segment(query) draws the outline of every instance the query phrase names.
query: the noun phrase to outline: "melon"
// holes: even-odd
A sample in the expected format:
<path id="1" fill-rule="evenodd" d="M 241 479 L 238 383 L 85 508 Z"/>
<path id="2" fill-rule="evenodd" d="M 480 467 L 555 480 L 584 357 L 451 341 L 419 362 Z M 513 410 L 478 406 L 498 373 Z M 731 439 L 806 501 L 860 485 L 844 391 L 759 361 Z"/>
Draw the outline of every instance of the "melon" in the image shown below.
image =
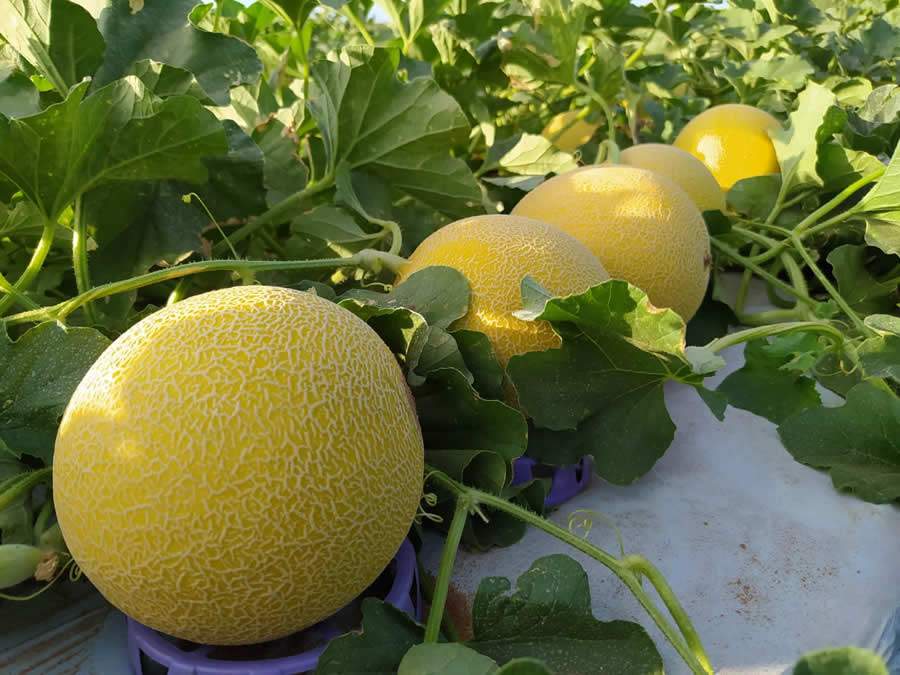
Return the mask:
<path id="1" fill-rule="evenodd" d="M 675 183 L 687 193 L 701 212 L 709 210 L 725 211 L 725 196 L 714 176 L 702 162 L 692 155 L 674 146 L 656 143 L 645 143 L 629 147 L 620 153 L 620 163 L 652 171 L 667 178 Z"/>
<path id="2" fill-rule="evenodd" d="M 529 275 L 554 295 L 569 295 L 581 292 L 610 278 L 602 264 L 583 244 L 555 227 L 533 219 L 504 215 L 483 215 L 463 219 L 444 226 L 424 240 L 401 269 L 397 280 L 398 284 L 417 271 L 429 266 L 440 265 L 455 268 L 468 279 L 471 295 L 468 313 L 450 327 L 479 331 L 487 335 L 500 362 L 504 366 L 513 355 L 559 347 L 560 339 L 546 322 L 521 320 L 512 314 L 522 308 L 521 281 Z"/>
<path id="3" fill-rule="evenodd" d="M 775 150 L 768 132 L 779 130 L 781 126 L 778 120 L 764 111 L 745 104 L 722 104 L 708 109 L 694 118 L 684 127 L 675 140 L 675 145 L 695 156 L 707 166 L 723 189 L 728 190 L 738 181 L 745 178 L 778 173 L 780 169 Z"/>
<path id="4" fill-rule="evenodd" d="M 65 541 L 82 571 L 114 606 L 149 627 L 195 642 L 220 645 L 248 644 L 275 639 L 306 628 L 342 608 L 376 579 L 398 550 L 412 523 L 422 491 L 424 446 L 410 394 L 395 357 L 372 329 L 351 313 L 313 294 L 275 287 L 245 285 L 195 296 L 149 315 L 113 342 L 78 385 L 60 424 L 53 463 L 56 510 Z"/>
<path id="5" fill-rule="evenodd" d="M 591 140 L 600 125 L 588 121 L 583 118 L 579 119 L 579 111 L 571 110 L 556 114 L 542 131 L 542 135 L 559 149 L 565 152 L 572 153 Z"/>
<path id="6" fill-rule="evenodd" d="M 542 220 L 557 226 L 583 243 L 597 256 L 612 277 L 626 280 L 646 292 L 654 306 L 672 308 L 687 322 L 700 306 L 708 283 L 710 263 L 710 240 L 702 215 L 687 193 L 667 178 L 647 170 L 618 164 L 585 167 L 553 177 L 526 195 L 513 210 L 513 214 Z"/>

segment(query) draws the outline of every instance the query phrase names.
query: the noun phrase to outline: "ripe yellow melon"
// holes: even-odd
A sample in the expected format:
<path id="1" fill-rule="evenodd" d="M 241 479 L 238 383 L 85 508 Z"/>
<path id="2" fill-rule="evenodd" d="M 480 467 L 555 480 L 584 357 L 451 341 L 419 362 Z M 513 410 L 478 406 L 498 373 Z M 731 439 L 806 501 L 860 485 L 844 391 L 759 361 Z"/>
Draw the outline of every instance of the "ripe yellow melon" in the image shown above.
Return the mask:
<path id="1" fill-rule="evenodd" d="M 413 273 L 428 266 L 441 265 L 455 268 L 468 278 L 471 292 L 469 311 L 451 328 L 477 330 L 487 335 L 501 364 L 505 365 L 512 355 L 558 347 L 561 342 L 548 323 L 523 321 L 512 314 L 522 308 L 521 280 L 530 275 L 549 291 L 557 295 L 568 295 L 581 292 L 609 278 L 602 265 L 589 250 L 573 238 L 553 226 L 530 219 L 505 215 L 483 215 L 459 220 L 438 230 L 421 243 L 401 270 L 396 283 L 401 283 Z"/>
<path id="2" fill-rule="evenodd" d="M 780 129 L 780 123 L 772 115 L 751 106 L 740 104 L 723 104 L 704 111 L 685 126 L 675 140 L 675 145 L 700 159 L 710 170 L 722 188 L 727 191 L 738 181 L 745 178 L 775 173 L 780 170 L 773 144 L 767 131 Z"/>
<path id="3" fill-rule="evenodd" d="M 250 286 L 208 292 L 163 309 L 136 324 L 112 344 L 86 374 L 69 403 L 58 432 L 54 462 L 54 492 L 60 527 L 76 562 L 110 602 L 142 623 L 177 637 L 210 644 L 248 644 L 277 638 L 304 628 L 335 612 L 365 589 L 389 563 L 411 526 L 422 490 L 423 440 L 404 378 L 390 350 L 366 324 L 347 311 L 312 294 L 274 287 Z"/>
<path id="4" fill-rule="evenodd" d="M 599 258 L 611 276 L 625 280 L 643 289 L 655 306 L 672 308 L 687 321 L 693 316 L 702 301 L 708 281 L 710 261 L 710 241 L 702 215 L 686 193 L 669 179 L 647 170 L 621 165 L 588 166 L 554 177 L 526 195 L 513 210 L 513 214 L 542 220 L 554 224 L 581 241 Z"/>
<path id="5" fill-rule="evenodd" d="M 692 155 L 676 147 L 657 143 L 646 143 L 630 147 L 621 152 L 620 160 L 623 164 L 652 171 L 673 181 L 689 195 L 700 211 L 715 210 L 725 211 L 725 196 L 716 179 L 705 165 Z"/>
<path id="6" fill-rule="evenodd" d="M 555 115 L 542 131 L 542 135 L 553 143 L 556 147 L 565 152 L 573 152 L 591 140 L 599 125 L 589 122 L 584 119 L 576 119 L 580 111 L 576 110 L 571 110 Z"/>

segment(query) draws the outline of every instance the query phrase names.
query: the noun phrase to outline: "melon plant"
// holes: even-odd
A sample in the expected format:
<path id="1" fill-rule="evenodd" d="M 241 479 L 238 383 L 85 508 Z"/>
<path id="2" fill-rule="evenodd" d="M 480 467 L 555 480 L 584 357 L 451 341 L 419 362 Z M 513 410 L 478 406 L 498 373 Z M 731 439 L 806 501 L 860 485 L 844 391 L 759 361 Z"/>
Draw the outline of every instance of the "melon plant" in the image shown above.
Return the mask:
<path id="1" fill-rule="evenodd" d="M 92 366 L 74 392 L 59 428 L 53 465 L 56 509 L 64 537 L 80 568 L 112 604 L 144 624 L 174 636 L 206 644 L 251 644 L 289 635 L 335 613 L 372 583 L 393 557 L 410 527 L 422 491 L 423 443 L 409 391 L 394 357 L 375 332 L 351 313 L 310 293 L 265 286 L 248 286 L 207 292 L 156 312 L 121 335 Z"/>
<path id="2" fill-rule="evenodd" d="M 691 387 L 724 425 L 733 424 L 728 404 L 769 418 L 792 458 L 830 474 L 835 488 L 875 504 L 899 501 L 898 299 L 900 184 L 897 11 L 876 0 L 847 3 L 605 3 L 565 0 L 375 3 L 387 12 L 370 14 L 372 3 L 0 0 L 0 602 L 5 626 L 20 621 L 15 601 L 78 583 L 80 566 L 111 600 L 150 625 L 197 639 L 242 642 L 289 632 L 333 610 L 377 575 L 408 528 L 419 496 L 424 546 L 443 546 L 424 629 L 372 597 L 362 603 L 362 629 L 330 642 L 318 673 L 440 671 L 448 656 L 474 672 L 566 672 L 573 669 L 649 673 L 669 669 L 641 625 L 590 616 L 586 572 L 556 556 L 536 562 L 511 593 L 501 579 L 486 580 L 470 641 L 444 612 L 458 547 L 510 546 L 531 526 L 573 547 L 624 584 L 689 671 L 709 674 L 713 665 L 692 622 L 659 570 L 638 554 L 610 553 L 543 515 L 546 480 L 513 485 L 513 462 L 525 453 L 550 472 L 592 454 L 596 474 L 622 486 L 641 480 L 667 451 L 677 431 L 665 397 L 671 387 Z M 746 363 L 710 390 L 707 377 L 724 365 L 723 349 L 746 343 Z M 165 337 L 165 351 L 137 347 L 133 336 Z M 764 292 L 770 306 L 752 308 L 753 290 Z M 821 386 L 842 400 L 823 405 Z M 252 330 L 224 325 L 253 317 Z M 542 649 L 549 639 L 578 649 Z M 544 224 L 512 227 L 526 216 Z"/>

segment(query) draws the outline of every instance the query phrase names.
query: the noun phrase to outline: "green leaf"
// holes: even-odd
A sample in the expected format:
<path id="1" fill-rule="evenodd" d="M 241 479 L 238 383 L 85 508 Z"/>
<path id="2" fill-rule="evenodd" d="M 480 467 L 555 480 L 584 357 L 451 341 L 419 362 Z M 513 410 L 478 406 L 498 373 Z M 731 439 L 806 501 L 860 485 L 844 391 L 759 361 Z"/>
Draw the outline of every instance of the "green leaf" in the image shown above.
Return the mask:
<path id="1" fill-rule="evenodd" d="M 579 0 L 529 0 L 534 13 L 533 22 L 522 22 L 514 33 L 501 36 L 499 44 L 503 57 L 503 69 L 515 85 L 524 88 L 535 88 L 544 83 L 572 84 L 574 80 L 578 44 L 585 22 L 588 7 Z"/>
<path id="2" fill-rule="evenodd" d="M 469 284 L 465 277 L 458 271 L 452 268 L 443 266 L 431 266 L 415 273 L 387 294 L 360 290 L 349 291 L 344 297 L 355 299 L 374 304 L 380 307 L 393 308 L 403 307 L 421 314 L 429 324 L 446 329 L 455 321 L 465 315 L 468 310 L 469 296 Z"/>
<path id="3" fill-rule="evenodd" d="M 404 656 L 396 675 L 490 675 L 497 672 L 498 667 L 495 661 L 459 643 L 445 643 L 443 644 L 421 644 L 415 646 Z"/>
<path id="4" fill-rule="evenodd" d="M 404 655 L 415 645 L 422 641 L 424 630 L 399 609 L 373 598 L 365 598 L 362 603 L 362 633 L 353 632 L 333 639 L 320 657 L 315 673 L 319 675 L 396 675 L 398 667 Z"/>
<path id="5" fill-rule="evenodd" d="M 195 4 L 194 0 L 144 0 L 139 11 L 133 12 L 128 0 L 105 0 L 106 5 L 98 21 L 100 31 L 107 44 L 107 53 L 95 77 L 94 87 L 101 87 L 132 72 L 135 63 L 146 58 L 191 72 L 208 97 L 220 105 L 228 105 L 230 88 L 245 84 L 255 83 L 262 71 L 262 64 L 251 46 L 233 37 L 202 31 L 191 25 L 186 18 Z"/>
<path id="6" fill-rule="evenodd" d="M 560 151 L 548 140 L 542 136 L 525 133 L 496 142 L 489 150 L 484 164 L 479 171 L 483 172 L 501 168 L 513 174 L 525 176 L 545 176 L 551 173 L 561 173 L 577 168 L 577 164 L 570 154 Z"/>
<path id="7" fill-rule="evenodd" d="M 26 493 L 21 495 L 4 509 L 0 511 L 0 544 L 23 544 L 30 545 L 34 543 L 33 524 L 33 514 L 30 494 Z M 0 485 L 5 480 L 10 479 L 27 472 L 30 468 L 4 453 L 0 453 Z"/>
<path id="8" fill-rule="evenodd" d="M 890 675 L 887 667 L 882 658 L 872 651 L 857 647 L 842 647 L 812 652 L 804 655 L 794 666 L 793 675 Z"/>
<path id="9" fill-rule="evenodd" d="M 728 333 L 731 326 L 738 325 L 739 322 L 731 307 L 717 296 L 718 280 L 714 277 L 709 285 L 703 302 L 694 316 L 688 323 L 686 329 L 686 342 L 690 345 L 700 346 L 708 344 L 712 340 L 723 336 Z"/>
<path id="10" fill-rule="evenodd" d="M 83 376 L 109 343 L 107 338 L 95 330 L 88 328 L 65 328 L 54 322 L 47 322 L 32 328 L 13 343 L 3 331 L 0 335 L 0 369 L 5 375 L 0 381 L 0 450 L 6 450 L 18 458 L 27 454 L 50 464 L 59 420 L 73 392 Z"/>
<path id="11" fill-rule="evenodd" d="M 178 185 L 170 181 L 108 184 L 86 194 L 84 198 L 84 217 L 89 227 L 94 229 L 97 249 L 89 253 L 89 262 L 93 283 L 98 284 L 125 279 L 145 272 L 157 264 L 172 264 L 202 248 L 202 232 L 209 224 L 208 218 L 196 202 L 187 205 L 182 199 L 183 191 Z M 128 316 L 136 297 L 136 292 L 115 295 L 95 302 L 94 307 L 101 310 L 105 319 L 104 323 L 112 330 L 121 331 L 129 326 Z"/>
<path id="12" fill-rule="evenodd" d="M 831 251 L 826 260 L 831 264 L 840 294 L 854 310 L 863 314 L 885 313 L 890 311 L 897 305 L 897 280 L 884 282 L 877 280 L 866 268 L 867 246 L 844 244 Z"/>
<path id="13" fill-rule="evenodd" d="M 893 394 L 870 383 L 864 382 L 850 389 L 845 405 L 835 408 L 815 408 L 801 412 L 785 420 L 777 429 L 786 448 L 796 460 L 813 467 L 828 470 L 837 489 L 851 492 L 863 500 L 875 503 L 887 503 L 900 499 L 900 400 Z"/>
<path id="14" fill-rule="evenodd" d="M 138 77 L 149 91 L 161 98 L 177 95 L 188 95 L 196 98 L 208 106 L 215 103 L 202 88 L 194 75 L 187 70 L 149 59 L 144 59 L 134 63 L 126 74 Z"/>
<path id="15" fill-rule="evenodd" d="M 234 122 L 227 120 L 222 123 L 226 136 L 228 149 L 226 154 L 208 157 L 203 160 L 208 172 L 208 181 L 200 186 L 181 185 L 181 189 L 186 193 L 193 191 L 197 192 L 209 210 L 218 222 L 244 218 L 264 211 L 266 207 L 264 196 L 264 160 L 262 152 L 253 140 Z"/>
<path id="16" fill-rule="evenodd" d="M 900 209 L 893 212 L 883 212 L 865 218 L 866 227 L 865 238 L 866 243 L 880 249 L 886 253 L 900 256 Z"/>
<path id="17" fill-rule="evenodd" d="M 652 641 L 640 625 L 625 621 L 602 622 L 591 614 L 590 591 L 587 574 L 577 562 L 565 555 L 551 555 L 537 560 L 517 581 L 513 593 L 509 580 L 501 577 L 488 577 L 479 584 L 473 607 L 474 638 L 468 645 L 503 665 L 516 657 L 530 657 L 539 659 L 559 673 L 597 672 L 598 665 L 612 673 L 632 673 L 661 674 L 663 670 L 662 660 Z"/>
<path id="18" fill-rule="evenodd" d="M 506 369 L 517 389 L 521 407 L 543 433 L 535 436 L 528 454 L 548 463 L 561 463 L 560 454 L 568 461 L 587 454 L 594 455 L 597 474 L 616 484 L 629 484 L 648 471 L 671 444 L 675 428 L 664 403 L 663 384 L 670 379 L 696 385 L 703 379 L 694 373 L 684 353 L 684 323 L 675 312 L 653 308 L 642 291 L 620 280 L 607 281 L 579 295 L 549 300 L 527 280 L 523 284 L 523 296 L 527 309 L 515 314 L 521 318 L 550 321 L 562 338 L 562 348 L 514 356 Z"/>
<path id="19" fill-rule="evenodd" d="M 848 114 L 848 128 L 845 134 L 853 147 L 863 149 L 873 154 L 889 154 L 895 142 L 895 134 L 900 125 L 900 86 L 893 84 L 887 84 L 877 88 L 870 92 L 861 108 Z"/>
<path id="20" fill-rule="evenodd" d="M 816 165 L 818 158 L 818 146 L 822 127 L 827 123 L 827 114 L 836 103 L 836 97 L 830 90 L 811 81 L 798 98 L 798 107 L 790 116 L 790 125 L 785 129 L 777 130 L 770 133 L 781 169 L 782 179 L 785 191 L 807 185 L 821 185 L 821 179 L 816 171 Z"/>
<path id="21" fill-rule="evenodd" d="M 84 78 L 92 76 L 103 60 L 105 45 L 94 19 L 85 9 L 67 0 L 0 0 L 0 35 L 26 60 L 33 66 L 63 95 L 73 86 Z"/>
<path id="22" fill-rule="evenodd" d="M 349 171 L 345 165 L 341 165 L 338 169 L 336 177 L 336 191 L 335 198 L 337 202 L 346 205 L 366 220 L 371 222 L 376 219 L 385 220 L 391 220 L 393 216 L 393 209 L 389 184 L 379 176 L 366 171 Z"/>
<path id="23" fill-rule="evenodd" d="M 400 665 L 397 675 L 553 675 L 542 662 L 535 659 L 515 659 L 500 668 L 494 660 L 475 651 L 460 643 L 417 644 L 406 655 Z"/>
<path id="24" fill-rule="evenodd" d="M 30 79 L 20 72 L 7 68 L 0 68 L 0 114 L 10 118 L 17 118 L 35 114 L 40 111 L 40 105 L 39 92 Z"/>
<path id="25" fill-rule="evenodd" d="M 781 423 L 792 414 L 820 405 L 820 399 L 815 387 L 815 381 L 783 367 L 792 359 L 789 355 L 767 352 L 768 340 L 759 340 L 748 343 L 744 351 L 745 365 L 724 379 L 716 390 L 726 396 L 730 405 L 752 412 L 776 423 Z"/>
<path id="26" fill-rule="evenodd" d="M 525 452 L 528 434 L 527 424 L 519 412 L 500 401 L 482 399 L 458 369 L 445 368 L 429 372 L 424 384 L 414 387 L 413 392 L 425 444 L 427 461 L 458 479 L 467 478 L 479 487 L 497 493 L 508 483 L 506 466 Z M 493 453 L 504 460 L 503 473 L 466 476 L 461 472 L 477 453 Z"/>
<path id="27" fill-rule="evenodd" d="M 876 184 L 860 201 L 858 207 L 865 216 L 866 224 L 865 240 L 869 245 L 877 247 L 889 254 L 900 255 L 900 144 L 898 144 L 884 174 Z"/>
<path id="28" fill-rule="evenodd" d="M 589 85 L 601 96 L 608 101 L 615 100 L 625 83 L 624 65 L 625 61 L 621 48 L 617 45 L 611 45 L 595 41 L 593 52 L 594 62 L 588 72 Z M 671 72 L 673 77 L 677 79 L 681 74 L 680 69 Z M 662 73 L 659 73 L 655 83 L 660 83 Z"/>
<path id="29" fill-rule="evenodd" d="M 422 384 L 430 372 L 445 369 L 452 369 L 462 374 L 469 385 L 474 383 L 474 377 L 468 370 L 464 359 L 453 336 L 442 328 L 433 325 L 428 327 L 427 338 L 413 368 L 407 375 L 409 383 L 414 387 Z"/>
<path id="30" fill-rule="evenodd" d="M 264 182 L 266 190 L 266 204 L 271 207 L 293 194 L 299 192 L 306 186 L 308 178 L 308 170 L 297 154 L 298 144 L 283 123 L 277 120 L 270 120 L 262 130 L 255 131 L 253 137 L 264 154 Z"/>
<path id="31" fill-rule="evenodd" d="M 436 83 L 428 78 L 417 78 L 405 83 L 396 78 L 397 53 L 387 49 L 360 48 L 342 53 L 340 61 L 320 61 L 312 67 L 308 107 L 321 132 L 329 170 L 332 176 L 343 163 L 349 171 L 364 169 L 381 177 L 395 190 L 413 197 L 452 217 L 461 217 L 481 211 L 481 193 L 474 178 L 463 160 L 449 156 L 448 149 L 465 141 L 469 126 L 465 116 L 454 99 L 439 89 Z"/>
<path id="32" fill-rule="evenodd" d="M 193 182 L 205 182 L 209 176 L 204 157 L 225 153 L 227 149 L 225 132 L 217 120 L 193 97 L 174 97 L 159 101 L 148 98 L 142 83 L 133 76 L 115 82 L 84 99 L 87 83 L 76 86 L 64 102 L 51 106 L 39 114 L 14 120 L 0 116 L 0 145 L 5 149 L 0 158 L 0 172 L 19 187 L 42 211 L 48 220 L 53 220 L 81 194 L 104 183 L 172 178 Z"/>
<path id="33" fill-rule="evenodd" d="M 900 385 L 900 336 L 888 334 L 870 338 L 862 342 L 858 348 L 860 362 L 867 376 L 892 379 Z"/>
<path id="34" fill-rule="evenodd" d="M 864 318 L 864 323 L 869 327 L 882 334 L 887 334 L 900 335 L 900 317 L 885 315 L 878 315 L 874 314 Z"/>
<path id="35" fill-rule="evenodd" d="M 481 332 L 466 330 L 459 330 L 452 333 L 468 369 L 473 374 L 474 380 L 473 385 L 482 398 L 503 400 L 504 395 L 504 372 L 494 353 L 489 338 Z"/>
<path id="36" fill-rule="evenodd" d="M 864 212 L 873 213 L 883 211 L 900 211 L 900 144 L 898 144 L 888 165 L 885 172 L 872 189 L 860 200 L 859 207 Z"/>
<path id="37" fill-rule="evenodd" d="M 727 203 L 731 209 L 750 218 L 765 220 L 774 207 L 781 184 L 781 177 L 776 175 L 766 175 L 743 179 L 735 183 L 733 187 L 727 192 Z"/>
<path id="38" fill-rule="evenodd" d="M 325 204 L 295 218 L 291 224 L 291 233 L 312 236 L 323 240 L 329 243 L 344 246 L 372 241 L 373 236 L 361 229 L 352 215 L 346 210 Z M 359 291 L 359 297 L 364 297 L 364 293 Z M 375 294 L 379 296 L 384 294 Z"/>
<path id="39" fill-rule="evenodd" d="M 826 143 L 820 147 L 817 165 L 817 172 L 824 182 L 823 189 L 830 191 L 839 191 L 847 187 L 864 176 L 880 169 L 883 165 L 878 159 L 869 153 L 853 150 L 836 143 Z"/>

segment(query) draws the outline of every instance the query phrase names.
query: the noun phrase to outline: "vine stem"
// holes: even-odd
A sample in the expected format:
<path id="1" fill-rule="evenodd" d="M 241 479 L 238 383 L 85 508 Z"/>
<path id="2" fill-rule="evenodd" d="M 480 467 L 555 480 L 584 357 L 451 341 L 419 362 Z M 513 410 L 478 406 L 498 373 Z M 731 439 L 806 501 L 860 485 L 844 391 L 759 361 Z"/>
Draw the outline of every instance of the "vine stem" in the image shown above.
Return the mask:
<path id="1" fill-rule="evenodd" d="M 508 514 L 560 540 L 596 560 L 613 572 L 630 590 L 663 634 L 695 675 L 711 675 L 713 670 L 698 635 L 687 614 L 658 570 L 642 556 L 632 555 L 619 559 L 578 536 L 540 516 L 497 496 L 467 486 L 428 466 L 429 478 L 438 482 L 460 498 L 467 498 L 469 510 L 483 505 Z M 641 585 L 641 576 L 650 581 L 678 627 L 677 632 Z M 448 554 L 445 547 L 443 558 L 454 554 Z"/>
<path id="2" fill-rule="evenodd" d="M 350 21 L 360 34 L 368 45 L 373 46 L 375 45 L 375 40 L 361 19 L 352 9 L 349 4 L 344 4 L 339 11 L 343 15 Z"/>
<path id="3" fill-rule="evenodd" d="M 875 334 L 873 330 L 866 326 L 855 311 L 851 307 L 822 271 L 796 235 L 792 235 L 791 239 L 800 256 L 834 301 L 847 316 L 858 330 L 865 336 L 871 336 Z"/>
<path id="4" fill-rule="evenodd" d="M 28 309 L 33 309 L 40 308 L 40 305 L 27 296 L 22 294 L 8 281 L 4 275 L 0 271 L 0 291 L 8 294 L 15 299 L 17 303 Z"/>
<path id="5" fill-rule="evenodd" d="M 91 286 L 87 247 L 88 240 L 87 227 L 84 217 L 83 197 L 79 196 L 75 201 L 72 226 L 73 232 L 72 241 L 73 253 L 73 266 L 77 289 L 79 293 L 84 293 L 90 290 Z M 89 303 L 84 309 L 90 324 L 96 323 L 96 317 L 92 307 Z"/>
<path id="6" fill-rule="evenodd" d="M 749 290 L 750 283 L 752 279 L 753 271 L 749 268 L 744 268 L 742 274 L 735 301 L 735 312 L 739 314 L 743 313 Z M 759 251 L 760 247 L 758 244 L 752 244 L 750 251 L 750 258 L 755 257 Z"/>
<path id="7" fill-rule="evenodd" d="M 863 187 L 879 179 L 884 174 L 884 169 L 879 169 L 861 178 L 850 185 L 797 224 L 790 234 L 795 235 L 801 240 L 830 228 L 855 216 L 858 211 L 855 207 L 848 210 L 820 223 L 819 219 L 839 206 Z M 784 240 L 760 255 L 752 256 L 752 260 L 757 263 L 762 263 L 776 256 L 795 242 Z M 768 228 L 772 224 L 767 221 L 761 225 Z"/>
<path id="8" fill-rule="evenodd" d="M 606 101 L 601 95 L 585 84 L 576 80 L 574 85 L 576 89 L 586 95 L 598 105 L 602 110 L 606 118 L 607 123 L 609 160 L 614 163 L 618 163 L 619 159 L 619 149 L 615 141 L 615 121 L 611 109 Z"/>
<path id="9" fill-rule="evenodd" d="M 250 236 L 260 228 L 266 225 L 275 224 L 287 219 L 290 213 L 300 206 L 311 197 L 329 189 L 334 185 L 334 175 L 330 173 L 322 177 L 319 181 L 309 184 L 302 190 L 289 196 L 232 233 L 228 237 L 232 245 L 236 244 Z M 229 244 L 223 240 L 213 245 L 213 253 L 218 255 L 223 253 L 229 248 Z"/>
<path id="10" fill-rule="evenodd" d="M 836 346 L 841 347 L 844 342 L 844 337 L 841 331 L 825 321 L 793 321 L 754 327 L 735 332 L 713 340 L 707 344 L 705 348 L 715 353 L 735 345 L 769 336 L 800 331 L 820 333 L 831 340 Z"/>
<path id="11" fill-rule="evenodd" d="M 0 493 L 0 512 L 10 506 L 18 497 L 41 483 L 50 481 L 52 472 L 52 467 L 45 467 L 41 469 L 18 475 L 1 483 L 0 484 L 4 489 Z"/>
<path id="12" fill-rule="evenodd" d="M 749 326 L 767 326 L 790 321 L 800 321 L 806 319 L 806 314 L 801 312 L 799 306 L 791 309 L 777 309 L 745 314 L 736 313 L 739 323 Z"/>
<path id="13" fill-rule="evenodd" d="M 807 294 L 776 277 L 745 256 L 742 256 L 738 251 L 713 237 L 711 243 L 713 247 L 733 260 L 743 265 L 773 285 L 783 290 L 807 304 L 812 305 L 816 304 L 814 300 Z"/>
<path id="14" fill-rule="evenodd" d="M 470 510 L 470 501 L 466 494 L 460 494 L 457 498 L 453 517 L 448 532 L 442 555 L 426 626 L 424 643 L 434 643 L 438 641 L 442 620 L 449 591 L 449 586 L 455 560 Z"/>
<path id="15" fill-rule="evenodd" d="M 886 167 L 882 167 L 856 181 L 843 190 L 800 222 L 793 230 L 793 234 L 799 234 L 818 222 L 821 217 L 828 213 L 841 204 L 863 187 L 877 180 L 884 174 Z"/>
<path id="16" fill-rule="evenodd" d="M 339 258 L 286 261 L 220 260 L 203 261 L 184 264 L 159 270 L 135 277 L 94 287 L 88 291 L 56 305 L 9 316 L 4 320 L 8 324 L 15 324 L 51 320 L 64 320 L 68 315 L 88 302 L 163 282 L 205 272 L 222 271 L 238 272 L 281 271 L 305 269 L 322 269 L 346 267 L 363 267 L 378 271 L 385 268 L 395 272 L 408 261 L 404 258 L 382 251 L 366 249 L 351 256 Z"/>
<path id="17" fill-rule="evenodd" d="M 55 234 L 56 226 L 55 222 L 47 221 L 44 226 L 41 237 L 26 268 L 18 280 L 14 283 L 12 287 L 16 293 L 21 293 L 28 288 L 40 272 L 44 262 L 51 249 Z M 11 292 L 4 297 L 0 299 L 0 316 L 2 316 L 16 300 L 16 296 Z"/>

